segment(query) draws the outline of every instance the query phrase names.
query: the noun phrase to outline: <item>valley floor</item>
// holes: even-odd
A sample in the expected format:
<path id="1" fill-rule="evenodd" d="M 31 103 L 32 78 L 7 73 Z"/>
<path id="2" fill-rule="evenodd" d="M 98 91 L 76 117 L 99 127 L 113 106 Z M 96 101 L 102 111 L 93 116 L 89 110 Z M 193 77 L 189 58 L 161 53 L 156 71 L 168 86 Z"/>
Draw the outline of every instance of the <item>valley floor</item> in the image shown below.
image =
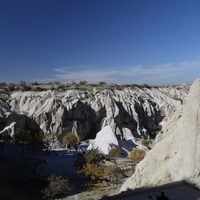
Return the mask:
<path id="1" fill-rule="evenodd" d="M 200 191 L 195 189 L 188 184 L 180 182 L 182 183 L 174 183 L 157 187 L 138 189 L 138 190 L 123 192 L 125 193 L 118 194 L 122 183 L 120 184 L 112 184 L 105 186 L 99 187 L 98 189 L 89 191 L 84 191 L 83 184 L 81 189 L 80 187 L 80 192 L 75 193 L 75 194 L 61 199 L 66 200 L 125 200 L 146 200 L 149 192 L 154 196 L 153 200 L 157 199 L 156 198 L 156 194 L 160 194 L 161 191 L 164 191 L 169 198 L 169 200 L 200 200 Z M 33 156 L 45 161 L 37 168 L 37 172 L 44 175 L 54 174 L 57 175 L 63 175 L 70 179 L 72 179 L 75 185 L 78 181 L 79 185 L 82 180 L 79 174 L 77 174 L 74 166 L 74 162 L 78 157 L 65 150 L 53 152 L 49 155 L 45 154 Z M 5 150 L 5 155 L 10 156 L 14 156 L 20 155 L 23 157 L 27 156 L 26 154 L 24 155 L 21 154 L 21 149 L 16 147 L 12 149 L 12 147 Z"/>

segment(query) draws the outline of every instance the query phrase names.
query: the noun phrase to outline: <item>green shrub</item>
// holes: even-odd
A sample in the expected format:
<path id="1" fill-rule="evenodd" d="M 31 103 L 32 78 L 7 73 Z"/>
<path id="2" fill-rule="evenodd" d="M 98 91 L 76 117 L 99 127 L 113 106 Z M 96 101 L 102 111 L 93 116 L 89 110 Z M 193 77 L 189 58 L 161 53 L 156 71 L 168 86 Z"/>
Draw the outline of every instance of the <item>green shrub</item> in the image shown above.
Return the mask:
<path id="1" fill-rule="evenodd" d="M 8 86 L 9 91 L 14 91 L 16 86 L 16 85 L 12 83 L 11 82 Z"/>
<path id="2" fill-rule="evenodd" d="M 80 80 L 79 85 L 86 85 L 87 83 L 87 81 L 81 81 Z"/>
<path id="3" fill-rule="evenodd" d="M 54 84 L 56 85 L 60 85 L 60 82 L 59 81 L 55 81 Z"/>
<path id="4" fill-rule="evenodd" d="M 75 134 L 71 133 L 69 133 L 63 137 L 62 142 L 63 145 L 66 146 L 68 145 L 73 146 L 77 145 L 78 139 Z"/>
<path id="5" fill-rule="evenodd" d="M 105 86 L 106 84 L 106 82 L 104 81 L 100 81 L 98 84 L 98 85 Z"/>
<path id="6" fill-rule="evenodd" d="M 109 165 L 111 166 L 107 166 L 105 170 L 105 176 L 109 178 L 108 179 L 112 181 L 116 181 L 121 179 L 125 177 L 124 170 L 123 170 L 119 167 L 116 165 Z"/>
<path id="7" fill-rule="evenodd" d="M 91 184 L 93 179 L 94 183 L 95 182 L 104 176 L 104 167 L 96 164 L 92 164 L 88 163 L 86 164 L 85 164 L 81 170 L 80 169 L 79 173 L 84 173 L 85 175 L 90 177 L 91 179 Z"/>
<path id="8" fill-rule="evenodd" d="M 60 91 L 65 91 L 65 85 L 63 84 L 61 84 L 57 86 L 57 90 Z"/>
<path id="9" fill-rule="evenodd" d="M 117 146 L 113 148 L 109 151 L 108 156 L 111 157 L 123 157 L 123 153 L 121 148 L 118 146 Z"/>
<path id="10" fill-rule="evenodd" d="M 41 191 L 44 195 L 44 197 L 42 198 L 49 199 L 55 199 L 53 198 L 59 195 L 63 195 L 63 194 L 67 195 L 69 194 L 71 190 L 69 182 L 69 180 L 64 178 L 65 177 L 52 175 L 47 178 L 48 183 L 48 187 Z"/>
<path id="11" fill-rule="evenodd" d="M 102 155 L 98 148 L 94 149 L 91 149 L 89 153 L 84 155 L 85 156 L 83 156 L 87 163 L 91 163 L 96 164 L 103 160 Z"/>
<path id="12" fill-rule="evenodd" d="M 24 154 L 25 152 L 25 145 L 30 143 L 32 138 L 30 132 L 31 131 L 26 131 L 22 129 L 17 128 L 14 135 L 14 142 L 19 145 L 22 146 L 23 152 Z"/>

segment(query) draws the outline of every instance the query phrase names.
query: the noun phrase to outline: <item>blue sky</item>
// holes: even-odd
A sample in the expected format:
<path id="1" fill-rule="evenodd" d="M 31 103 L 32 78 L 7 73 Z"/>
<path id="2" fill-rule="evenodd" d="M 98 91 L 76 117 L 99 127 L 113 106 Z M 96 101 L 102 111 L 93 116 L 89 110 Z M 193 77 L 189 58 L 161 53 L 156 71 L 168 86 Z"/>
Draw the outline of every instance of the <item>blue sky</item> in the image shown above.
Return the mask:
<path id="1" fill-rule="evenodd" d="M 89 83 L 96 83 L 103 81 L 108 83 L 127 84 L 166 84 L 191 83 L 200 76 L 200 0 L 0 0 L 0 82 L 11 82 L 16 83 L 24 79 L 27 83 L 34 82 L 43 82 L 58 81 L 64 83 L 86 81 Z"/>

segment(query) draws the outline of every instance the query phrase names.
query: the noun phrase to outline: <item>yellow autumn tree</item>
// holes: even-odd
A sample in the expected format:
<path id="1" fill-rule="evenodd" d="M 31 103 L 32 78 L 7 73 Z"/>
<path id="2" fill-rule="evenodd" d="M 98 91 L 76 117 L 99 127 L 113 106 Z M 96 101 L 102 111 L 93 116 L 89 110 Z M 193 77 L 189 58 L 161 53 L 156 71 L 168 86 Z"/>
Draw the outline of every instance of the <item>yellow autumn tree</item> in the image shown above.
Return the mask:
<path id="1" fill-rule="evenodd" d="M 95 182 L 104 176 L 104 167 L 96 164 L 92 164 L 88 163 L 84 165 L 82 169 L 82 170 L 79 171 L 79 173 L 82 173 L 91 178 L 91 184 L 93 179 L 94 183 Z"/>

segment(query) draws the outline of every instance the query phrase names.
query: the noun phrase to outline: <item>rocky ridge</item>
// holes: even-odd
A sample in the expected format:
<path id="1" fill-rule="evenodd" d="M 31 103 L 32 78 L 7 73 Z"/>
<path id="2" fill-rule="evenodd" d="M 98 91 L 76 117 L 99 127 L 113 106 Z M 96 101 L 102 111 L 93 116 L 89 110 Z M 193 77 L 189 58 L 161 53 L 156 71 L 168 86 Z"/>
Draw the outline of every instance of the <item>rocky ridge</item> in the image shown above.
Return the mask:
<path id="1" fill-rule="evenodd" d="M 110 126 L 118 139 L 127 139 L 131 137 L 135 137 L 154 138 L 159 129 L 159 125 L 165 124 L 175 111 L 183 104 L 188 93 L 189 85 L 172 86 L 152 87 L 145 85 L 141 86 L 135 85 L 119 88 L 106 88 L 94 87 L 87 89 L 83 88 L 69 89 L 65 91 L 50 90 L 42 91 L 14 91 L 5 102 L 5 100 L 0 98 L 0 126 L 1 130 L 13 122 L 16 122 L 16 127 L 28 129 L 28 128 L 36 130 L 50 131 L 58 133 L 61 137 L 69 132 L 79 135 L 81 139 L 95 138 L 97 132 L 98 132 L 104 127 L 108 125 Z"/>
<path id="2" fill-rule="evenodd" d="M 157 135 L 155 145 L 153 148 L 137 166 L 135 173 L 122 185 L 121 191 L 125 191 L 129 188 L 133 189 L 138 188 L 158 185 L 170 182 L 182 181 L 183 180 L 193 184 L 200 189 L 200 123 L 200 119 L 199 115 L 200 111 L 200 79 L 197 79 L 193 84 L 187 97 L 184 105 L 179 107 L 177 111 L 173 115 L 171 119 L 164 125 L 162 131 Z"/>

